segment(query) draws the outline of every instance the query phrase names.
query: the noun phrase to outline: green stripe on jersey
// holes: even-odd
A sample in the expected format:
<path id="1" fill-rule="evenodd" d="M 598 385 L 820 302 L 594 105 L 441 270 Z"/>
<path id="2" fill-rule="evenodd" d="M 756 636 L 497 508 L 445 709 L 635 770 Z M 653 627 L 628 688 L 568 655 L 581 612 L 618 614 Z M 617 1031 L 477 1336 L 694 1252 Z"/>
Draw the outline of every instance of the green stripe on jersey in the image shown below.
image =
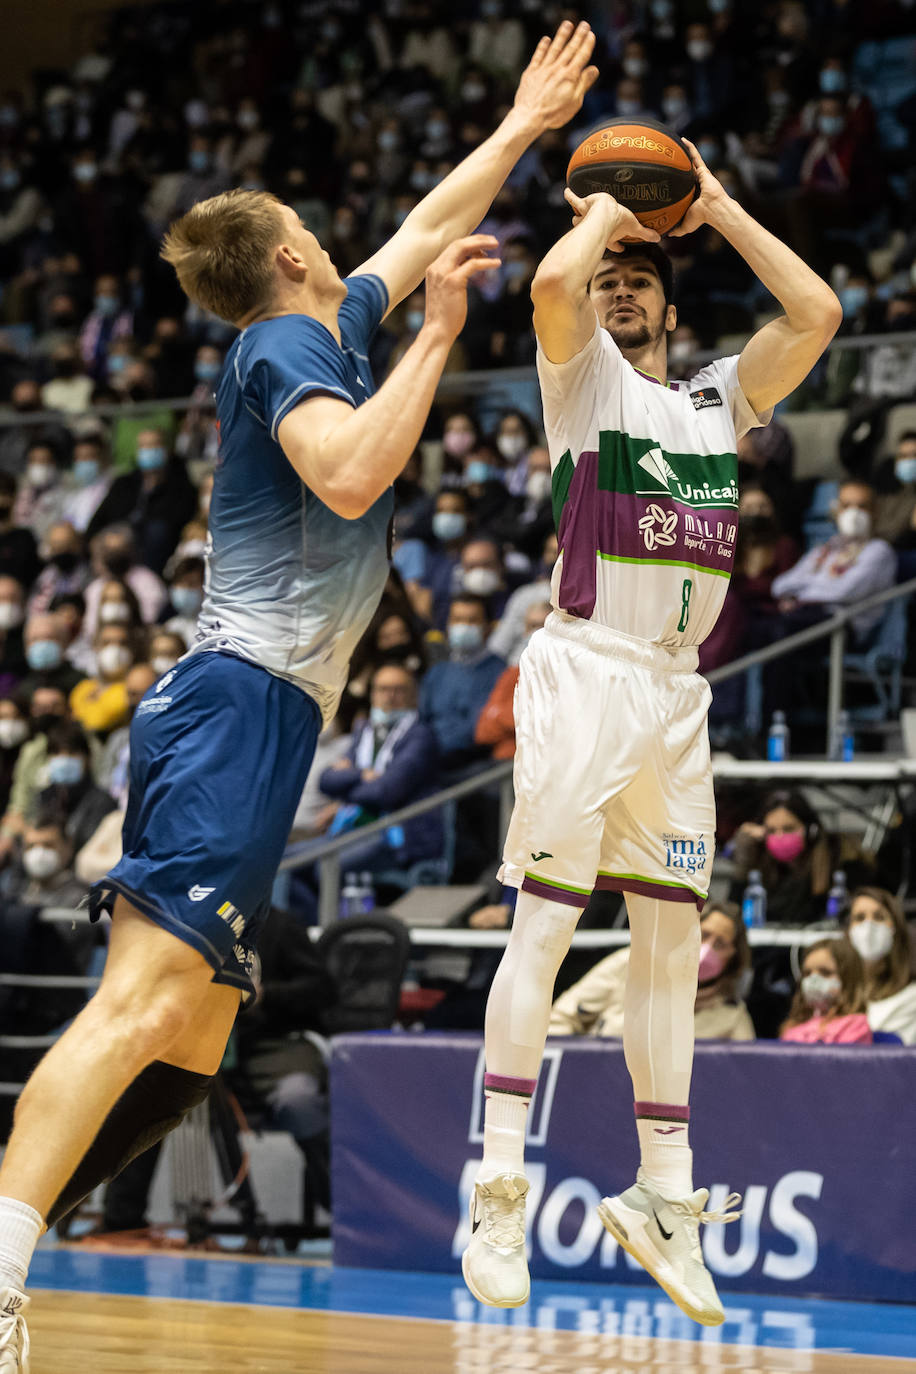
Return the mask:
<path id="1" fill-rule="evenodd" d="M 559 459 L 553 471 L 551 483 L 552 491 L 552 503 L 555 526 L 559 528 L 560 518 L 567 499 L 575 468 L 572 459 L 570 450 L 567 449 Z"/>
<path id="2" fill-rule="evenodd" d="M 667 452 L 650 438 L 635 438 L 622 431 L 600 430 L 597 489 L 616 493 L 646 496 L 671 497 L 687 505 L 696 507 L 714 505 L 737 507 L 737 457 L 735 453 L 698 454 Z"/>
<path id="3" fill-rule="evenodd" d="M 699 573 L 722 577 L 728 580 L 731 575 L 729 571 L 702 566 L 691 562 L 660 558 L 640 558 L 609 554 L 598 549 L 597 553 L 598 557 L 606 561 L 628 564 L 641 565 L 654 565 L 668 567 L 681 567 Z"/>
<path id="4" fill-rule="evenodd" d="M 590 895 L 593 889 L 591 888 L 583 888 L 549 879 L 540 874 L 525 870 L 525 877 L 534 882 L 554 888 L 581 895 Z"/>

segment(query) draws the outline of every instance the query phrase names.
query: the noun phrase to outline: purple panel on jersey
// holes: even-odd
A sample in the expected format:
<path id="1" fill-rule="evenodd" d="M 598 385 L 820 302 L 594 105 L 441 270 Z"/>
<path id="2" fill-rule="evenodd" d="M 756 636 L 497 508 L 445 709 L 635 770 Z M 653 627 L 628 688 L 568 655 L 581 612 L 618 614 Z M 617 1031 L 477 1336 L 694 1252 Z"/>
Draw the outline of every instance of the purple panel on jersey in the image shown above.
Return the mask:
<path id="1" fill-rule="evenodd" d="M 596 551 L 599 547 L 596 496 L 598 451 L 586 451 L 581 454 L 575 468 L 559 524 L 558 543 L 563 557 L 558 601 L 560 608 L 569 614 L 589 619 L 594 611 L 596 596 Z"/>
<path id="2" fill-rule="evenodd" d="M 721 572 L 728 576 L 732 571 L 738 515 L 733 508 L 706 506 L 698 510 L 663 494 L 656 498 L 598 490 L 591 495 L 597 532 L 596 550 L 606 557 L 635 562 L 690 564 L 713 573 Z"/>

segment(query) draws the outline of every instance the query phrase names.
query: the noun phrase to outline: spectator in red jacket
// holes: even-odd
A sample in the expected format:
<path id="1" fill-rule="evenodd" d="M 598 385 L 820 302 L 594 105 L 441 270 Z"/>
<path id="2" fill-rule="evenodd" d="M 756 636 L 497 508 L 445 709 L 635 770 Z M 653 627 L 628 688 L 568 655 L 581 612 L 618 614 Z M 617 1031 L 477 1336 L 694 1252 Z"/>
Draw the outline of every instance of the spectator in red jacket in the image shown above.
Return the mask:
<path id="1" fill-rule="evenodd" d="M 478 719 L 474 737 L 477 744 L 490 748 L 495 761 L 514 757 L 515 746 L 514 696 L 519 677 L 519 664 L 508 666 L 498 679 Z M 543 626 L 551 609 L 550 602 L 538 602 L 528 608 L 525 617 L 525 629 L 527 638 Z"/>

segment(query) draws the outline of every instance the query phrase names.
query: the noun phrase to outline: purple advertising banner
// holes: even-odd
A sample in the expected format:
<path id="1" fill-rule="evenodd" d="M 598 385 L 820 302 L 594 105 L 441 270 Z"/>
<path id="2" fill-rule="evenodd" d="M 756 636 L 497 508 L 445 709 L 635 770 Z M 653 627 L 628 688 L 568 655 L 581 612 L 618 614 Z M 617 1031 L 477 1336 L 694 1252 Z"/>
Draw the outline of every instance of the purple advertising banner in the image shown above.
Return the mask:
<path id="1" fill-rule="evenodd" d="M 710 1187 L 712 1210 L 733 1190 L 743 1194 L 743 1216 L 733 1224 L 701 1227 L 705 1260 L 722 1290 L 916 1302 L 916 1051 L 894 1047 L 800 1047 L 770 1043 L 697 1045 L 692 1095 L 691 1137 L 696 1185 Z M 483 1142 L 483 1050 L 478 1035 L 382 1034 L 344 1036 L 334 1042 L 331 1091 L 335 1262 L 347 1266 L 457 1272 L 467 1237 L 467 1203 Z M 638 1161 L 631 1086 L 619 1041 L 550 1039 L 530 1115 L 527 1141 L 528 1207 L 531 1271 L 534 1277 L 640 1283 L 646 1277 L 604 1230 L 594 1209 L 602 1197 L 632 1184 Z"/>

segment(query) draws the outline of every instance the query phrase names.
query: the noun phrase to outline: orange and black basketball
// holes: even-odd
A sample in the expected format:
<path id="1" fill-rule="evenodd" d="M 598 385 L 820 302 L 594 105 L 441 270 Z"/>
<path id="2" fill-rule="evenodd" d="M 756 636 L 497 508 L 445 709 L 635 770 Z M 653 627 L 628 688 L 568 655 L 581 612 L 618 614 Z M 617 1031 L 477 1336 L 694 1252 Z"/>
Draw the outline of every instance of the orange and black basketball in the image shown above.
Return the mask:
<path id="1" fill-rule="evenodd" d="M 597 192 L 607 192 L 633 212 L 642 224 L 664 234 L 680 223 L 698 192 L 698 185 L 688 150 L 682 141 L 662 124 L 648 118 L 620 119 L 603 122 L 588 133 L 574 152 L 567 169 L 567 184 L 576 195 L 584 197 Z"/>

